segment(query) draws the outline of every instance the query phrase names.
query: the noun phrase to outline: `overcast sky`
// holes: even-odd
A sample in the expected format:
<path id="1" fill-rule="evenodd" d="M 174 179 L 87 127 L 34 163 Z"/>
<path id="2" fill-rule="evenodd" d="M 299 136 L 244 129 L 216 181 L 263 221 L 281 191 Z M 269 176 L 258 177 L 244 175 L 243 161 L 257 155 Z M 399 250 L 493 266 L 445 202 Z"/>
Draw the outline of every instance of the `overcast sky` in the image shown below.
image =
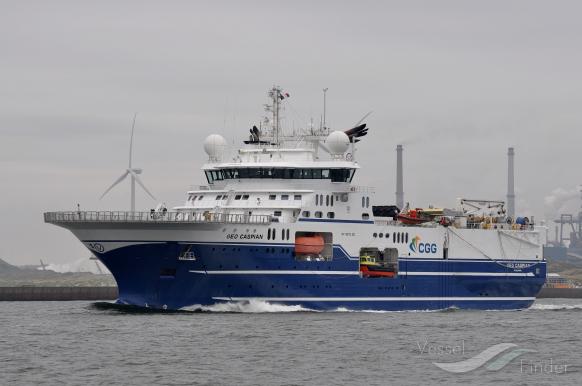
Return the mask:
<path id="1" fill-rule="evenodd" d="M 347 129 L 370 110 L 370 134 L 361 144 L 357 159 L 363 168 L 355 183 L 376 186 L 380 203 L 394 203 L 395 145 L 405 143 L 405 199 L 415 205 L 454 205 L 457 197 L 505 199 L 507 146 L 516 146 L 517 213 L 542 218 L 557 210 L 577 211 L 581 202 L 574 191 L 581 182 L 580 169 L 582 130 L 582 7 L 578 1 L 527 1 L 399 1 L 304 2 L 298 1 L 168 2 L 0 1 L 0 258 L 19 264 L 37 263 L 40 258 L 57 264 L 90 255 L 69 231 L 42 223 L 43 211 L 75 209 L 77 202 L 86 210 L 127 209 L 129 205 L 129 181 L 119 186 L 100 202 L 98 197 L 124 170 L 127 164 L 129 132 L 133 113 L 138 111 L 134 155 L 134 166 L 144 168 L 143 180 L 157 198 L 171 206 L 183 203 L 187 187 L 204 182 L 199 169 L 205 158 L 200 144 L 208 134 L 219 133 L 238 144 L 261 116 L 267 90 L 276 82 L 291 94 L 285 120 L 288 126 L 305 126 L 312 116 L 318 123 L 322 110 L 322 88 L 328 87 L 328 122 L 332 128 Z M 138 191 L 138 208 L 146 210 L 156 204 Z"/>

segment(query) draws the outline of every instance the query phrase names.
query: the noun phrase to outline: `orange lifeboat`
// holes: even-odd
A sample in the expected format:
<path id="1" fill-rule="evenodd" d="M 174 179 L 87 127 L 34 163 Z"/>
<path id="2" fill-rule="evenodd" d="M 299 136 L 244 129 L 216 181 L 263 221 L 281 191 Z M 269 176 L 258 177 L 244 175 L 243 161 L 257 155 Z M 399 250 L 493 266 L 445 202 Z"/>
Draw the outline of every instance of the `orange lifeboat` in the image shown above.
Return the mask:
<path id="1" fill-rule="evenodd" d="M 360 265 L 360 273 L 361 271 L 363 277 L 368 278 L 387 277 L 391 278 L 395 276 L 395 272 L 392 270 L 385 269 L 378 267 L 373 267 L 364 265 Z"/>
<path id="2" fill-rule="evenodd" d="M 314 235 L 296 237 L 295 244 L 295 253 L 303 255 L 317 255 L 324 251 L 325 243 L 323 236 L 319 234 L 312 234 Z"/>

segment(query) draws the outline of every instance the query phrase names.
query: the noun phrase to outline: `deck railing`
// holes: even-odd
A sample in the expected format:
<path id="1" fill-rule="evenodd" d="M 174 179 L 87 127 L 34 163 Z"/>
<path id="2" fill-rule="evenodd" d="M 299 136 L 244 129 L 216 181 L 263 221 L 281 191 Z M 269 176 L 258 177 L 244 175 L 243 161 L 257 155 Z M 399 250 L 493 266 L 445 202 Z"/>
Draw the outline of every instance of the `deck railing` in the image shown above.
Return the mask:
<path id="1" fill-rule="evenodd" d="M 216 213 L 207 211 L 202 213 L 196 212 L 186 212 L 182 211 L 176 212 L 135 212 L 113 211 L 76 211 L 74 212 L 48 212 L 44 213 L 44 220 L 48 223 L 94 223 L 98 222 L 107 223 L 213 223 L 236 224 L 270 224 L 272 221 L 272 216 L 268 215 L 255 215 L 223 213 Z"/>

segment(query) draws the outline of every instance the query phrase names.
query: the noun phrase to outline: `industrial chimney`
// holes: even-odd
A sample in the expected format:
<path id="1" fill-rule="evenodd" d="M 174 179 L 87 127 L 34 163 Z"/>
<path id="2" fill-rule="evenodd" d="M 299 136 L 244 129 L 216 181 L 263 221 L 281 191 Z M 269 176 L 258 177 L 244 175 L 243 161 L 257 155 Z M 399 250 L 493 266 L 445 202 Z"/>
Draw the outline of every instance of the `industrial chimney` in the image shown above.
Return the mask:
<path id="1" fill-rule="evenodd" d="M 514 155 L 515 155 L 513 147 L 508 147 L 508 174 L 507 197 L 507 213 L 511 218 L 515 218 L 515 203 L 514 180 Z"/>
<path id="2" fill-rule="evenodd" d="M 404 207 L 404 203 L 403 180 L 403 149 L 402 145 L 397 145 L 396 151 L 397 153 L 397 160 L 396 183 L 396 206 L 401 209 Z"/>

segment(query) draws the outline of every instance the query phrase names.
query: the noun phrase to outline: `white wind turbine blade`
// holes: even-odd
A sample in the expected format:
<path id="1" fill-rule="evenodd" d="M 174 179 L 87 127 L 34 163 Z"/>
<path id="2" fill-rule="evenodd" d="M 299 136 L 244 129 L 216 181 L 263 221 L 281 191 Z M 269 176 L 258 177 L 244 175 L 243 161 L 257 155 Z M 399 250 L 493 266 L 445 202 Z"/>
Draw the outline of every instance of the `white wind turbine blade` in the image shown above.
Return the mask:
<path id="1" fill-rule="evenodd" d="M 328 154 L 331 154 L 330 150 L 322 143 L 321 142 L 317 142 L 317 143 L 319 147 L 320 148 L 325 152 Z"/>
<path id="2" fill-rule="evenodd" d="M 129 173 L 127 170 L 126 172 L 121 175 L 101 196 L 100 199 L 102 199 L 105 195 L 125 178 Z"/>
<path id="3" fill-rule="evenodd" d="M 133 143 L 134 131 L 137 114 L 138 113 L 134 113 L 133 121 L 131 131 L 130 139 L 129 158 L 129 169 L 131 169 L 132 165 L 132 153 Z"/>
<path id="4" fill-rule="evenodd" d="M 370 111 L 362 117 L 354 126 L 355 127 L 361 124 L 367 117 L 373 113 L 373 111 Z"/>
<path id="5" fill-rule="evenodd" d="M 127 172 L 132 175 L 135 180 L 144 190 L 153 200 L 157 200 L 153 195 L 145 186 L 138 176 L 133 170 L 129 169 L 128 170 Z"/>

